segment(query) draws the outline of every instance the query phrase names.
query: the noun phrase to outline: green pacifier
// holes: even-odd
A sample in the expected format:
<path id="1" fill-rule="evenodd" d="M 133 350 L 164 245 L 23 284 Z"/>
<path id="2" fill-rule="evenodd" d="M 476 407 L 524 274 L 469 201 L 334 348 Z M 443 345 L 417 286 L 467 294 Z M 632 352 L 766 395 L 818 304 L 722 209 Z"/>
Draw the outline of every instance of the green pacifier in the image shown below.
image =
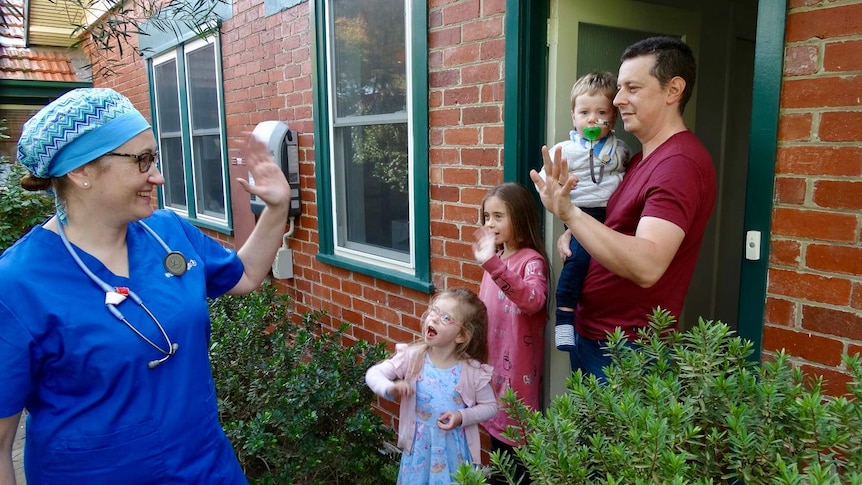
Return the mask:
<path id="1" fill-rule="evenodd" d="M 584 127 L 582 131 L 585 138 L 590 141 L 594 141 L 598 139 L 601 134 L 603 126 L 588 126 Z"/>

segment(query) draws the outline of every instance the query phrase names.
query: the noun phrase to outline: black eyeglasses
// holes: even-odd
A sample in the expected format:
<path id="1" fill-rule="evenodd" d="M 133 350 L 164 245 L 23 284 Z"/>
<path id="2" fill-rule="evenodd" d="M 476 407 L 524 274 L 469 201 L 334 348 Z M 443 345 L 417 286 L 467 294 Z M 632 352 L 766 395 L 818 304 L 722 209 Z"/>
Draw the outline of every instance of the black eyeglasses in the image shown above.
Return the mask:
<path id="1" fill-rule="evenodd" d="M 139 171 L 142 173 L 147 173 L 154 162 L 159 161 L 159 152 L 146 152 L 139 154 L 131 154 L 111 152 L 104 155 L 110 156 L 114 156 L 134 158 L 138 165 Z"/>

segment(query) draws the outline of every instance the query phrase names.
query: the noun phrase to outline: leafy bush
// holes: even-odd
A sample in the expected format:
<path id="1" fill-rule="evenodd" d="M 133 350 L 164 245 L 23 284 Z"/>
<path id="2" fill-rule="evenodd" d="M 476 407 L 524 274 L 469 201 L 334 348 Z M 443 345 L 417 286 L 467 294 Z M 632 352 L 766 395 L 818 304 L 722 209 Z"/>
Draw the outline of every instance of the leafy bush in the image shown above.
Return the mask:
<path id="1" fill-rule="evenodd" d="M 843 358 L 853 377 L 848 396 L 835 398 L 821 395 L 822 378 L 804 378 L 800 370 L 793 368 L 785 352 L 759 365 L 751 361 L 752 343 L 735 336 L 727 325 L 703 320 L 687 333 L 667 332 L 673 318 L 665 311 L 655 310 L 649 327 L 640 333 L 639 349 L 628 348 L 621 333 L 612 334 L 608 345 L 613 364 L 607 368 L 607 384 L 577 372 L 567 380 L 567 392 L 555 398 L 545 414 L 528 410 L 511 392 L 502 399 L 523 430 L 507 429 L 511 439 L 526 441 L 516 452 L 529 469 L 533 484 L 644 484 L 649 483 L 694 484 L 727 483 L 766 484 L 817 484 L 862 483 L 862 405 L 862 364 L 858 355 Z M 463 485 L 484 482 L 481 471 L 462 467 L 455 481 Z M 492 468 L 513 483 L 511 461 L 492 453 Z"/>
<path id="2" fill-rule="evenodd" d="M 364 374 L 368 367 L 387 356 L 382 344 L 373 346 L 361 340 L 349 348 L 341 344 L 346 324 L 334 333 L 322 332 L 318 322 L 323 312 L 304 315 L 299 325 L 289 320 L 289 297 L 277 294 L 273 286 L 265 285 L 260 291 L 244 296 L 225 296 L 210 303 L 213 332 L 210 352 L 222 422 L 249 480 L 258 484 L 393 484 L 398 471 L 395 457 L 381 452 L 394 438 L 393 433 L 372 410 L 373 395 L 364 383 Z"/>
<path id="3" fill-rule="evenodd" d="M 25 168 L 17 163 L 13 163 L 7 156 L 0 154 L 0 179 L 3 183 L 0 187 L 0 252 L 9 247 L 35 225 L 41 223 L 54 211 L 53 198 L 42 192 L 30 192 L 23 189 L 20 185 L 21 178 L 27 173 Z M 9 138 L 1 132 L 5 130 L 5 126 L 0 126 L 0 135 Z"/>

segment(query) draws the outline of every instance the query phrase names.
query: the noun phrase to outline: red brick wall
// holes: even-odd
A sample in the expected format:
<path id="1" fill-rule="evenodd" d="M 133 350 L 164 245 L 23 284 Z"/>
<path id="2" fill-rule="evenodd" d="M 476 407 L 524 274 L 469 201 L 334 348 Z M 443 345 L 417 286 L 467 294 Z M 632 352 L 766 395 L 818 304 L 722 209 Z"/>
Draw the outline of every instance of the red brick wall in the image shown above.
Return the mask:
<path id="1" fill-rule="evenodd" d="M 230 130 L 249 129 L 272 113 L 299 130 L 303 215 L 290 242 L 295 258 L 295 279 L 278 282 L 295 300 L 299 311 L 326 309 L 330 325 L 351 322 L 350 336 L 376 342 L 408 342 L 414 340 L 419 330 L 419 316 L 424 310 L 430 295 L 394 284 L 320 263 L 314 258 L 318 251 L 317 212 L 314 171 L 315 152 L 313 132 L 309 24 L 312 20 L 307 2 L 262 20 L 263 4 L 255 1 L 239 1 L 235 8 L 237 15 L 223 26 L 228 125 Z M 429 73 L 431 217 L 431 267 L 436 287 L 463 285 L 477 289 L 481 271 L 473 262 L 470 246 L 478 218 L 478 202 L 490 186 L 502 181 L 503 21 L 504 0 L 486 1 L 429 1 Z M 396 415 L 394 405 L 387 408 Z"/>
<path id="2" fill-rule="evenodd" d="M 840 354 L 862 352 L 862 244 L 860 238 L 862 199 L 862 111 L 862 56 L 862 1 L 830 2 L 815 0 L 790 0 L 785 35 L 785 62 L 780 107 L 772 234 L 763 345 L 765 353 L 785 348 L 806 373 L 825 376 L 829 393 L 843 394 L 848 380 Z"/>
<path id="3" fill-rule="evenodd" d="M 503 114 L 505 40 L 503 36 L 505 0 L 441 1 L 429 1 L 430 151 L 432 265 L 435 287 L 467 286 L 476 289 L 482 274 L 472 255 L 473 232 L 478 225 L 481 199 L 490 187 L 502 182 Z"/>

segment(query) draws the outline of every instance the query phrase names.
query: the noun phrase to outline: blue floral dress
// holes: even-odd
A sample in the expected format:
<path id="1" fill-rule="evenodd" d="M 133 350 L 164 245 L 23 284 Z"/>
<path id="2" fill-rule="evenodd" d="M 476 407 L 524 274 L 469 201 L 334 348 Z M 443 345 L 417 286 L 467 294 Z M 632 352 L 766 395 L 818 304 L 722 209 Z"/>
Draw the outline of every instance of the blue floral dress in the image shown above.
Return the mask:
<path id="1" fill-rule="evenodd" d="M 416 424 L 414 438 L 410 453 L 402 453 L 397 485 L 450 485 L 453 481 L 451 476 L 462 462 L 471 463 L 471 458 L 464 430 L 461 426 L 451 430 L 443 430 L 438 427 L 437 420 L 444 412 L 466 408 L 460 395 L 455 389 L 455 385 L 459 382 L 461 373 L 461 363 L 447 369 L 437 369 L 426 354 L 422 373 L 416 384 Z"/>

